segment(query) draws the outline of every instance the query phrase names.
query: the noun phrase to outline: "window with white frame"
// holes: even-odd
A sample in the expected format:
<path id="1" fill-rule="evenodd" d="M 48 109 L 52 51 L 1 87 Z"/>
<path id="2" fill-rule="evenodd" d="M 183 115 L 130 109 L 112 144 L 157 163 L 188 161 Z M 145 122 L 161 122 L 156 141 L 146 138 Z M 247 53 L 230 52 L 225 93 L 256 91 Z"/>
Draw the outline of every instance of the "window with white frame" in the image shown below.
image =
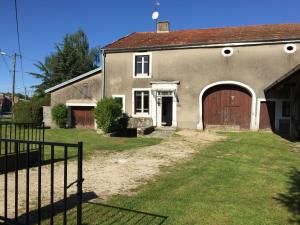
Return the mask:
<path id="1" fill-rule="evenodd" d="M 139 54 L 134 54 L 134 77 L 138 78 L 141 77 L 146 77 L 144 78 L 150 77 L 151 65 L 150 61 L 151 59 L 150 54 L 144 53 L 146 54 L 142 54 L 138 53 Z"/>
<path id="2" fill-rule="evenodd" d="M 138 91 L 134 91 L 134 114 L 148 114 L 149 116 L 150 110 L 150 91 L 142 91 L 136 90 Z"/>
<path id="3" fill-rule="evenodd" d="M 122 111 L 125 112 L 125 95 L 114 95 L 112 96 L 115 100 L 116 98 L 122 107 Z"/>

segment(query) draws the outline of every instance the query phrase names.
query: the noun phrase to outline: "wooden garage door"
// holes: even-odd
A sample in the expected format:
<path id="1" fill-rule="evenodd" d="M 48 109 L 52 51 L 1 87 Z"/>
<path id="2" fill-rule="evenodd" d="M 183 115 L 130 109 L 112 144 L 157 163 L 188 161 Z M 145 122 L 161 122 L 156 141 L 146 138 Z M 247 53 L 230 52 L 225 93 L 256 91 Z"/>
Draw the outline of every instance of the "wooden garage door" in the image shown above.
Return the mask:
<path id="1" fill-rule="evenodd" d="M 234 126 L 235 128 L 246 129 L 250 129 L 251 111 L 251 96 L 247 91 L 240 87 L 232 85 L 220 85 L 212 88 L 207 91 L 204 96 L 203 101 L 204 127 L 208 127 L 209 125 L 218 126 Z"/>
<path id="2" fill-rule="evenodd" d="M 260 109 L 260 118 L 259 129 L 264 130 L 274 130 L 275 122 L 275 102 L 269 101 L 265 102 L 261 102 Z"/>
<path id="3" fill-rule="evenodd" d="M 71 108 L 72 118 L 72 126 L 78 128 L 94 128 L 94 122 L 93 107 L 73 107 Z"/>

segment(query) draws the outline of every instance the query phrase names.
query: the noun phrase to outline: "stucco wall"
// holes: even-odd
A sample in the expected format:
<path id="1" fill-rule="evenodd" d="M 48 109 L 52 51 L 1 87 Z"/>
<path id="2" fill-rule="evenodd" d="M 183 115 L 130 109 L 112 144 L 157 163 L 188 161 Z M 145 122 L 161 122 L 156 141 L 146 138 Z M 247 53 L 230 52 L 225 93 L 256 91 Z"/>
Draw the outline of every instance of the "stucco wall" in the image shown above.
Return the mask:
<path id="1" fill-rule="evenodd" d="M 132 112 L 132 88 L 142 88 L 151 87 L 150 81 L 169 80 L 177 80 L 181 82 L 178 88 L 178 100 L 177 115 L 178 127 L 189 128 L 196 128 L 199 118 L 199 95 L 202 89 L 206 86 L 214 82 L 231 80 L 241 82 L 251 87 L 259 98 L 263 98 L 265 88 L 300 63 L 300 45 L 298 45 L 298 51 L 293 54 L 286 54 L 283 49 L 284 44 L 278 44 L 274 45 L 248 46 L 237 47 L 233 47 L 235 53 L 230 57 L 224 57 L 221 53 L 222 48 L 205 48 L 178 50 L 152 51 L 152 78 L 148 79 L 133 79 L 133 52 L 129 53 L 110 53 L 106 55 L 105 64 L 106 87 L 105 91 L 107 97 L 116 94 L 124 94 L 126 97 L 126 104 L 125 109 L 130 115 Z"/>
<path id="2" fill-rule="evenodd" d="M 102 77 L 101 73 L 99 73 L 79 81 L 72 84 L 70 84 L 51 93 L 51 106 L 61 103 L 65 104 L 67 100 L 76 99 L 76 100 L 85 99 L 91 99 L 100 100 L 102 92 Z M 88 87 L 88 91 L 84 90 L 86 85 Z M 87 96 L 85 95 L 88 94 Z"/>

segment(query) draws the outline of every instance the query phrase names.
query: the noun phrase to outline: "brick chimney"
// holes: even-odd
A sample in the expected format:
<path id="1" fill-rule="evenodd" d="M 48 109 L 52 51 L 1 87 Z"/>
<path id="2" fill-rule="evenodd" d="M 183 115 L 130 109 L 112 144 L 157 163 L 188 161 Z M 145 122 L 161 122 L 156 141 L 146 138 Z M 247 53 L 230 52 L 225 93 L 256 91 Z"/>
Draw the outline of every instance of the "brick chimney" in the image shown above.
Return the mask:
<path id="1" fill-rule="evenodd" d="M 157 33 L 162 33 L 169 32 L 170 30 L 170 23 L 167 21 L 161 21 L 163 22 L 158 22 L 157 25 Z"/>

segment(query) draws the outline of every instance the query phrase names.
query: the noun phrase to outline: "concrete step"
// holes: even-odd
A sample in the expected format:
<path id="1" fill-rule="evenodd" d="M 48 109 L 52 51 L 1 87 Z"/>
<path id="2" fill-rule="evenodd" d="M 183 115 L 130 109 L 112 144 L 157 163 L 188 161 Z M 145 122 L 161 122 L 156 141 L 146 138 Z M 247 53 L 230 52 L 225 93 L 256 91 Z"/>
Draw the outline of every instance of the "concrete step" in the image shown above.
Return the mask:
<path id="1" fill-rule="evenodd" d="M 164 128 L 165 127 L 161 128 L 155 128 L 155 129 L 151 134 L 147 135 L 147 137 L 151 137 L 166 138 L 173 136 L 173 134 L 176 132 L 176 128 L 168 127 Z"/>

